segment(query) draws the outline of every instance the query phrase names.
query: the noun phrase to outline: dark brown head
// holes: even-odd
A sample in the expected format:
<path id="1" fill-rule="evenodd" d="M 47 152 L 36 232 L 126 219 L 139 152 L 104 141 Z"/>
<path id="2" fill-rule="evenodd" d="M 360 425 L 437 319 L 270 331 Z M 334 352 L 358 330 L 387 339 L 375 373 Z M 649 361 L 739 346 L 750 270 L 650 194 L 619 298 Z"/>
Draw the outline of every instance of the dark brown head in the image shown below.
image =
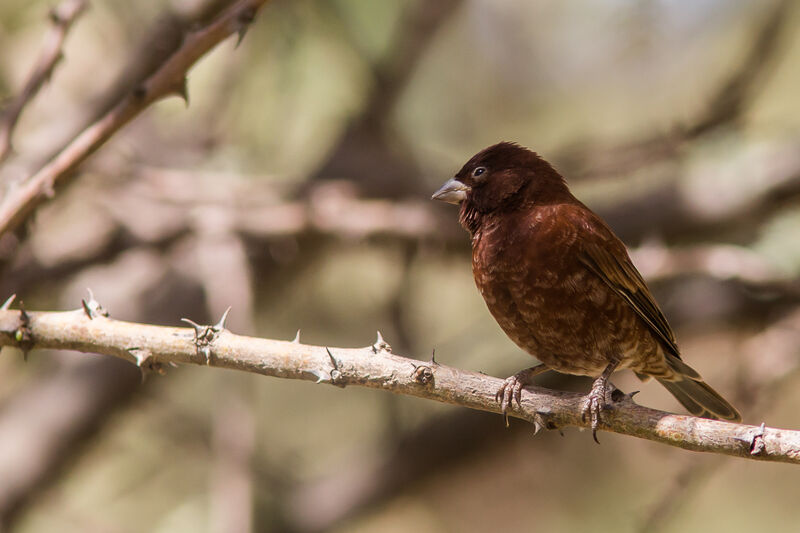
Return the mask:
<path id="1" fill-rule="evenodd" d="M 537 203 L 546 203 L 571 197 L 564 180 L 552 166 L 534 152 L 511 142 L 501 142 L 485 149 L 473 156 L 452 179 L 448 180 L 431 198 L 461 205 L 460 221 L 473 235 L 484 215 L 496 212 L 509 212 L 531 206 Z"/>

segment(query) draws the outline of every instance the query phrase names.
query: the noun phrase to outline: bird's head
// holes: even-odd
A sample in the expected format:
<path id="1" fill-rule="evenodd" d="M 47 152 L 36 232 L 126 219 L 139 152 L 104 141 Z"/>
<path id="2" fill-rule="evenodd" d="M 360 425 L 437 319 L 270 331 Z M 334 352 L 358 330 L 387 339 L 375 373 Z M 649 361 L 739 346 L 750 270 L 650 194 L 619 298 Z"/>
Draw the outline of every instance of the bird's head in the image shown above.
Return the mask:
<path id="1" fill-rule="evenodd" d="M 507 212 L 566 195 L 571 196 L 563 179 L 553 167 L 534 152 L 512 142 L 501 142 L 485 149 L 476 154 L 463 166 L 459 172 L 432 195 L 432 199 L 443 201 L 461 206 L 461 222 L 467 229 L 474 233 L 474 225 L 479 223 L 480 216 L 498 211 Z"/>

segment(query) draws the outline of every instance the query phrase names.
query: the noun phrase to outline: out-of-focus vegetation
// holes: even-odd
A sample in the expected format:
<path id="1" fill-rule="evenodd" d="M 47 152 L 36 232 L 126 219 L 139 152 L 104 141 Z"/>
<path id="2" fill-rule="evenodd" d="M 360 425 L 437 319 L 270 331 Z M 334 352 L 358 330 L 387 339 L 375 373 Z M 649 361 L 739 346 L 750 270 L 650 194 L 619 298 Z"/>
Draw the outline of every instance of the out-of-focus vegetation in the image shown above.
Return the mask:
<path id="1" fill-rule="evenodd" d="M 458 230 L 455 210 L 426 203 L 431 192 L 477 150 L 500 140 L 515 140 L 539 152 L 564 173 L 577 195 L 606 217 L 628 244 L 672 324 L 687 360 L 739 407 L 748 423 L 799 428 L 800 264 L 800 9 L 792 2 L 646 0 L 641 2 L 276 0 L 263 9 L 238 50 L 227 41 L 189 73 L 189 108 L 177 98 L 158 103 L 121 131 L 82 167 L 76 181 L 41 209 L 23 234 L 0 239 L 2 299 L 15 291 L 29 309 L 73 309 L 89 287 L 115 318 L 179 326 L 181 317 L 210 322 L 231 305 L 230 330 L 288 340 L 301 328 L 303 342 L 336 346 L 368 346 L 379 329 L 396 351 L 453 365 L 503 376 L 530 365 L 530 358 L 513 345 L 493 322 L 471 280 L 467 236 Z M 507 431 L 498 417 L 365 390 L 344 390 L 203 368 L 174 368 L 141 384 L 135 367 L 91 355 L 33 352 L 26 363 L 16 351 L 4 350 L 0 359 L 0 444 L 12 452 L 0 457 L 0 522 L 20 531 L 431 531 L 544 530 L 791 531 L 800 518 L 793 467 L 702 456 L 604 433 L 598 448 L 587 434 L 550 432 L 536 436 L 520 422 Z M 142 47 L 170 41 L 169 23 L 190 24 L 206 1 L 94 1 L 72 29 L 52 80 L 24 111 L 14 137 L 15 154 L 0 169 L 4 189 L 23 177 L 104 108 L 119 78 L 149 57 Z M 5 0 L 0 5 L 0 98 L 17 94 L 36 59 L 51 1 Z M 680 408 L 661 388 L 623 373 L 613 379 L 623 391 L 641 389 L 637 402 L 678 412 Z M 423 229 L 408 233 L 385 228 L 381 209 L 360 209 L 374 198 L 410 206 L 403 222 Z M 544 375 L 545 385 L 586 390 L 584 381 Z M 311 225 L 294 224 L 298 210 L 312 215 Z"/>

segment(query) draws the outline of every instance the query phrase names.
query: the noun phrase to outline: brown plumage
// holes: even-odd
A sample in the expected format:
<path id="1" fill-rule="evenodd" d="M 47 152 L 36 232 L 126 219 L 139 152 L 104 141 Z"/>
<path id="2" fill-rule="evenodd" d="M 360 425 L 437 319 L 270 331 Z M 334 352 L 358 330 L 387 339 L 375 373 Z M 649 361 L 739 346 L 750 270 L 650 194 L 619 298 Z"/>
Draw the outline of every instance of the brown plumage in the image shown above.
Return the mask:
<path id="1" fill-rule="evenodd" d="M 654 377 L 694 415 L 704 417 L 740 421 L 740 414 L 681 359 L 674 334 L 620 240 L 600 218 L 572 195 L 560 174 L 535 153 L 512 143 L 502 142 L 479 152 L 432 197 L 460 205 L 460 222 L 472 237 L 472 262 L 475 281 L 492 315 L 512 341 L 544 364 L 508 378 L 498 394 L 504 413 L 513 398 L 519 401 L 520 388 L 534 376 L 547 368 L 566 373 L 597 377 L 585 403 L 585 415 L 590 416 L 595 432 L 601 411 L 606 404 L 607 379 L 614 370 L 630 367 L 640 378 Z"/>

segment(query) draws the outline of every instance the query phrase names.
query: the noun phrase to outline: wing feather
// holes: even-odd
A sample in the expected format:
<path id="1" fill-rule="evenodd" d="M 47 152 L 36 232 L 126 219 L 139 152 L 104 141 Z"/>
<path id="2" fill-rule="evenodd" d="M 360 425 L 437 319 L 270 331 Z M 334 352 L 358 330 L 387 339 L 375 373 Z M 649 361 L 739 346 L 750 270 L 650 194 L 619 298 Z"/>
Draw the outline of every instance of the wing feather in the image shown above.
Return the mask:
<path id="1" fill-rule="evenodd" d="M 585 243 L 581 252 L 578 257 L 588 268 L 602 279 L 610 288 L 627 302 L 661 340 L 669 352 L 678 357 L 679 352 L 673 331 L 658 306 L 640 274 L 631 261 L 621 242 L 617 241 L 618 245 L 617 253 L 611 253 L 608 244 L 617 244 L 609 242 L 604 246 L 594 242 Z"/>

